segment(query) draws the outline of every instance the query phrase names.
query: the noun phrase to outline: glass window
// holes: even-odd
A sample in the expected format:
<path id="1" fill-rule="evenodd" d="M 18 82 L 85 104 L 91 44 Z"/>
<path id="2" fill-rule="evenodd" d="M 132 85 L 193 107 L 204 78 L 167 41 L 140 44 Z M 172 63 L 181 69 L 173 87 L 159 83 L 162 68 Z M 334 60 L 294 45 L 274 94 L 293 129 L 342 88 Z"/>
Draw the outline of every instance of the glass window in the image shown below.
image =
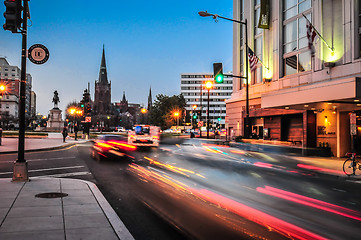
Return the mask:
<path id="1" fill-rule="evenodd" d="M 306 20 L 302 14 L 304 14 L 307 18 L 311 20 L 311 0 L 284 0 L 284 6 L 283 37 L 284 71 L 284 75 L 288 75 L 310 70 L 311 70 L 311 57 L 309 49 L 307 47 L 308 43 L 307 36 Z"/>

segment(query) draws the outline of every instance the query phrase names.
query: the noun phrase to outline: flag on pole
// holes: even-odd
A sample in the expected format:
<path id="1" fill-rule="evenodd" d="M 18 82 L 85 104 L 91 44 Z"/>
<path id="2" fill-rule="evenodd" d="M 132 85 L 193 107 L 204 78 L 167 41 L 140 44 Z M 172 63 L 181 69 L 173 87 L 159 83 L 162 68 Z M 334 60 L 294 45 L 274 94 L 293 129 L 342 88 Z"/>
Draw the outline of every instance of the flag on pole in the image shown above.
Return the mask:
<path id="1" fill-rule="evenodd" d="M 313 25 L 308 21 L 306 21 L 307 34 L 308 42 L 308 47 L 311 51 L 311 55 L 314 56 L 315 52 L 315 51 L 314 47 L 313 42 L 317 34 L 315 30 L 314 29 Z"/>
<path id="2" fill-rule="evenodd" d="M 248 50 L 248 61 L 249 59 L 250 69 L 252 73 L 257 67 L 258 59 L 258 58 L 251 49 L 247 46 Z"/>

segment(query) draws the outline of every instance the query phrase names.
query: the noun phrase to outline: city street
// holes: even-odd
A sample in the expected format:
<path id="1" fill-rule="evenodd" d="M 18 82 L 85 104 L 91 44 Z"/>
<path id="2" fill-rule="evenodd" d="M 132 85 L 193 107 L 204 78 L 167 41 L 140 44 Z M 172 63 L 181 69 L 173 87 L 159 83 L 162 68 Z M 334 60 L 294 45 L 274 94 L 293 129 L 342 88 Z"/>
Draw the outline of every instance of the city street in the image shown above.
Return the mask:
<path id="1" fill-rule="evenodd" d="M 181 145 L 161 145 L 159 149 L 135 152 L 127 159 L 109 159 L 98 162 L 90 158 L 90 142 L 51 151 L 25 154 L 29 164 L 29 178 L 40 176 L 83 179 L 96 183 L 99 188 L 131 233 L 135 239 L 182 239 L 186 238 L 209 239 L 231 239 L 265 237 L 275 239 L 286 238 L 325 239 L 358 239 L 361 227 L 361 196 L 359 179 L 347 178 L 339 174 L 340 169 L 321 169 L 312 168 L 299 157 L 245 151 L 241 149 L 203 143 L 196 139 L 188 139 Z M 13 154 L 7 154 L 0 157 L 0 177 L 7 178 L 12 176 L 12 163 L 17 157 Z"/>

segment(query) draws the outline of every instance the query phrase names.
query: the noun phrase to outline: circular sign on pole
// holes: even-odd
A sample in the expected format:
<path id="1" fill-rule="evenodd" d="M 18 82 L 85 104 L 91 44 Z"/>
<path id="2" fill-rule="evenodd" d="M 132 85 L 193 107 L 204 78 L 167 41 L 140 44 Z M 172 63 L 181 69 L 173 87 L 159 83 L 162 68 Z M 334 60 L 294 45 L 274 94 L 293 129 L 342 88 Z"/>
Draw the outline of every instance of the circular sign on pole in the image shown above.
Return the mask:
<path id="1" fill-rule="evenodd" d="M 28 51 L 28 57 L 31 62 L 35 64 L 42 64 L 46 62 L 49 58 L 49 52 L 47 48 L 44 45 L 40 44 L 35 44 L 31 46 Z"/>

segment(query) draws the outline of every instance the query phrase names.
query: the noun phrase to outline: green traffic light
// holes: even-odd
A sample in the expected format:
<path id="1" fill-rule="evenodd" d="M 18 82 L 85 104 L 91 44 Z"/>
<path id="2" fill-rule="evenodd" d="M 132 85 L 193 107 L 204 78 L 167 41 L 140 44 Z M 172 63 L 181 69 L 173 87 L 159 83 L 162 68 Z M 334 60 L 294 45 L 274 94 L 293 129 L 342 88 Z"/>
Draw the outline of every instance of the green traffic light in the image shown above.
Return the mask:
<path id="1" fill-rule="evenodd" d="M 219 121 L 223 120 L 219 117 L 218 120 Z"/>
<path id="2" fill-rule="evenodd" d="M 224 79 L 224 76 L 221 74 L 220 74 L 216 76 L 216 83 L 223 83 Z"/>
<path id="3" fill-rule="evenodd" d="M 82 109 L 84 106 L 84 104 L 81 104 Z"/>
<path id="4" fill-rule="evenodd" d="M 193 115 L 193 119 L 196 119 L 198 117 L 195 115 Z"/>

